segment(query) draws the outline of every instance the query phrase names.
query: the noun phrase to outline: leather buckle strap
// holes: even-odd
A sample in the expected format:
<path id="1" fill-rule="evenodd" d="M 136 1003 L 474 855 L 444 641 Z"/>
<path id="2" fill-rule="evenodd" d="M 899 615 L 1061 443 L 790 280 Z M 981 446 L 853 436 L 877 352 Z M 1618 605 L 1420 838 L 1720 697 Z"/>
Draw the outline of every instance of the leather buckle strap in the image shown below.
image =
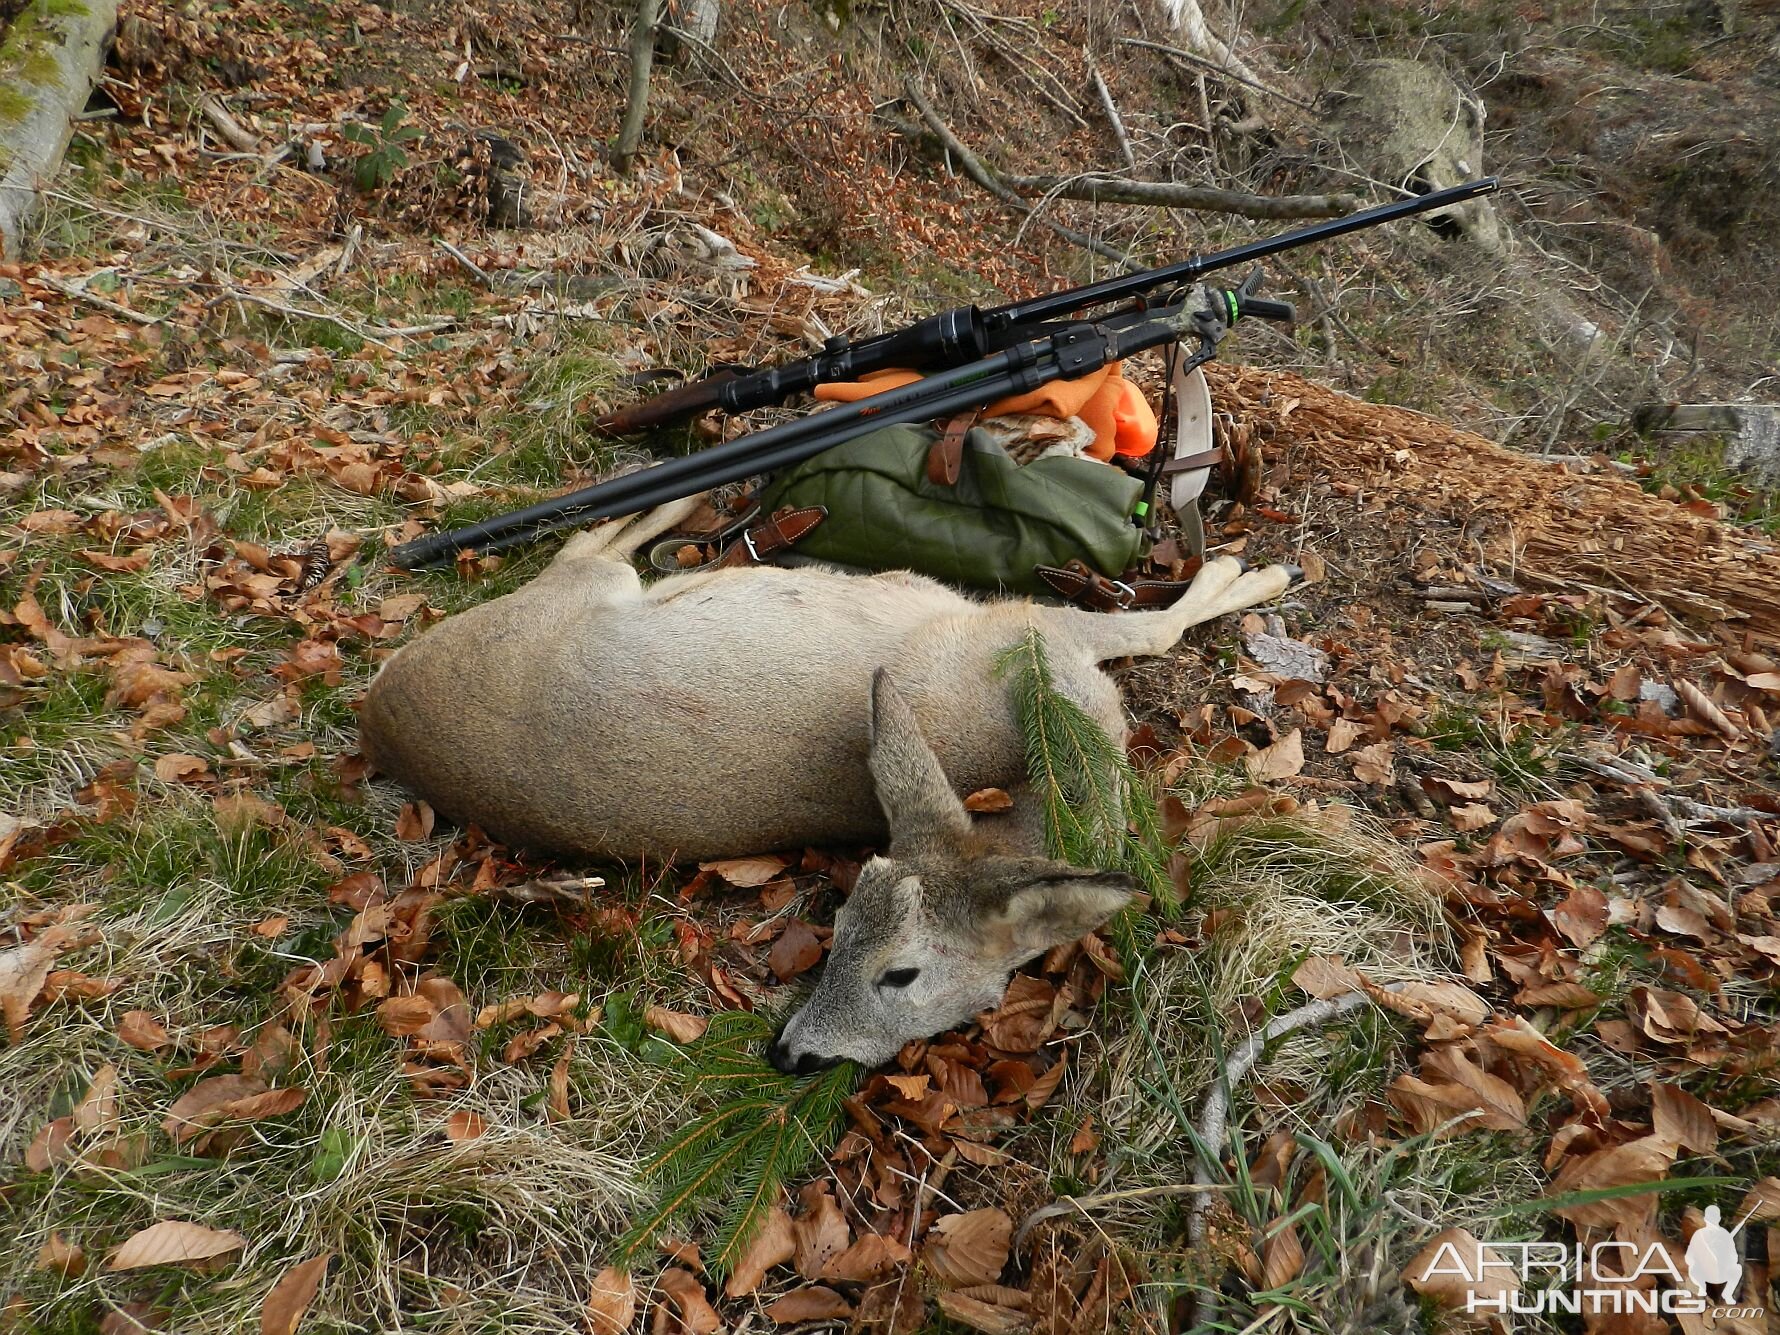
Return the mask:
<path id="1" fill-rule="evenodd" d="M 1170 476 L 1214 465 L 1224 461 L 1225 451 L 1222 446 L 1216 446 L 1211 449 L 1187 456 L 1170 459 L 1164 462 L 1160 470 L 1161 476 Z"/>
<path id="2" fill-rule="evenodd" d="M 931 447 L 927 457 L 926 474 L 928 481 L 937 486 L 955 486 L 961 473 L 964 437 L 979 419 L 980 411 L 973 411 L 955 416 L 948 421 Z"/>
<path id="3" fill-rule="evenodd" d="M 828 511 L 824 505 L 797 509 L 786 507 L 776 512 L 767 520 L 743 531 L 738 541 L 729 546 L 712 566 L 717 567 L 734 567 L 765 563 L 778 553 L 794 546 L 827 517 Z"/>
<path id="4" fill-rule="evenodd" d="M 1094 570 L 1079 559 L 1072 559 L 1065 567 L 1035 566 L 1035 572 L 1054 592 L 1067 601 L 1097 611 L 1104 612 L 1165 607 L 1175 602 L 1188 587 L 1189 580 L 1165 580 L 1134 577 L 1127 571 L 1127 578 L 1111 579 Z"/>

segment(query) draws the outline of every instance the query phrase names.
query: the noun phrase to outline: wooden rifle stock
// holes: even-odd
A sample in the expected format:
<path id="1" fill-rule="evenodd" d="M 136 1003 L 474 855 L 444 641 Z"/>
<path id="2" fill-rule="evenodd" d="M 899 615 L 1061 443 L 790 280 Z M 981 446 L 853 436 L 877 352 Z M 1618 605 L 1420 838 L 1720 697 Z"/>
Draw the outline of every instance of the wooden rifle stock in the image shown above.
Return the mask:
<path id="1" fill-rule="evenodd" d="M 619 436 L 633 434 L 690 420 L 721 406 L 720 387 L 744 373 L 745 368 L 724 367 L 708 375 L 642 401 L 599 416 L 593 423 L 595 429 L 606 435 Z"/>

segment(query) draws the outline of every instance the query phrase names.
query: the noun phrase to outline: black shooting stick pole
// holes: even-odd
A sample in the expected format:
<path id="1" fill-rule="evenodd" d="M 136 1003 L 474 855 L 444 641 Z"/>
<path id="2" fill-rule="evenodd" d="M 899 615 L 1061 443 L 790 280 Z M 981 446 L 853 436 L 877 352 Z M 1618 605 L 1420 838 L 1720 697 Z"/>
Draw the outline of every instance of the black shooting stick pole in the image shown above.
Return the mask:
<path id="1" fill-rule="evenodd" d="M 991 332 L 1138 295 L 1155 288 L 1192 280 L 1212 270 L 1252 263 L 1303 245 L 1338 237 L 1383 223 L 1463 202 L 1498 190 L 1498 177 L 1484 177 L 1452 187 L 1407 198 L 1208 255 L 993 309 L 983 313 Z"/>

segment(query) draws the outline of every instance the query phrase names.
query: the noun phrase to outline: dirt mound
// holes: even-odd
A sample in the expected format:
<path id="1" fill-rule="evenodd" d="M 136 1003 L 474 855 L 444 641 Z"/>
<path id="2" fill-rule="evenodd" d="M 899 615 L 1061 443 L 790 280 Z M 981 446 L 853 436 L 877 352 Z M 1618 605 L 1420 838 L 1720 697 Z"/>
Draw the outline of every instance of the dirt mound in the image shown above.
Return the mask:
<path id="1" fill-rule="evenodd" d="M 1218 403 L 1243 415 L 1255 437 L 1285 451 L 1294 475 L 1325 473 L 1363 488 L 1379 511 L 1437 516 L 1456 523 L 1508 577 L 1537 583 L 1586 585 L 1613 599 L 1656 605 L 1683 623 L 1728 622 L 1762 642 L 1780 641 L 1780 556 L 1764 535 L 1718 522 L 1715 507 L 1700 501 L 1709 514 L 1650 495 L 1617 475 L 1576 471 L 1499 446 L 1488 439 L 1405 408 L 1367 403 L 1289 373 L 1224 366 L 1209 368 Z M 1583 468 L 1611 467 L 1579 458 Z"/>

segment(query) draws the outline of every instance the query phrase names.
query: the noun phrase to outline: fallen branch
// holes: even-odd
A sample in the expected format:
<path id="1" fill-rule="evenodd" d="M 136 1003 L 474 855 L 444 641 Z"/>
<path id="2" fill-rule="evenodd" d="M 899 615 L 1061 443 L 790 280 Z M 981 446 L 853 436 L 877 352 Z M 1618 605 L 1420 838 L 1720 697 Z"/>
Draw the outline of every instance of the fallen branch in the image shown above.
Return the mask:
<path id="1" fill-rule="evenodd" d="M 241 153 L 258 156 L 262 151 L 258 137 L 235 120 L 214 95 L 207 95 L 199 101 L 199 108 L 225 142 Z"/>
<path id="2" fill-rule="evenodd" d="M 1127 169 L 1133 171 L 1137 169 L 1136 158 L 1120 113 L 1108 87 L 1096 65 L 1089 63 L 1089 74 L 1091 83 L 1100 101 L 1110 127 L 1113 132 Z"/>
<path id="3" fill-rule="evenodd" d="M 1085 1197 L 1062 1196 L 1052 1203 L 1035 1208 L 1025 1216 L 1013 1235 L 1010 1251 L 1019 1256 L 1031 1229 L 1045 1220 L 1073 1213 L 1086 1217 L 1095 1209 L 1128 1201 L 1183 1195 L 1195 1195 L 1229 1190 L 1224 1184 L 1171 1183 L 1105 1192 Z"/>
<path id="4" fill-rule="evenodd" d="M 1021 214 L 1030 215 L 1034 213 L 1033 207 L 997 179 L 956 136 L 944 122 L 911 78 L 904 85 L 904 97 L 915 107 L 928 127 L 971 180 Z M 1106 258 L 1122 263 L 1131 262 L 1128 255 L 1093 238 L 1042 216 L 1039 220 L 1066 240 L 1089 249 Z"/>
<path id="5" fill-rule="evenodd" d="M 1304 111 L 1314 111 L 1313 105 L 1272 88 L 1247 75 L 1191 52 L 1172 46 L 1143 39 L 1125 37 L 1117 39 L 1121 44 L 1155 51 L 1237 82 Z"/>
<path id="6" fill-rule="evenodd" d="M 1338 194 L 1270 196 L 1171 182 L 1135 180 L 1098 174 L 1086 174 L 1074 177 L 1001 175 L 1001 182 L 1019 194 L 1040 194 L 1095 203 L 1122 203 L 1235 214 L 1256 220 L 1332 217 L 1352 212 L 1360 206 L 1354 195 Z"/>
<path id="7" fill-rule="evenodd" d="M 441 238 L 435 243 L 479 282 L 484 288 L 492 288 L 494 284 L 489 274 L 448 241 Z"/>
<path id="8" fill-rule="evenodd" d="M 34 280 L 73 300 L 90 305 L 109 314 L 146 326 L 158 325 L 166 316 L 151 316 L 124 306 L 89 291 L 82 283 L 68 283 L 40 274 Z"/>
<path id="9" fill-rule="evenodd" d="M 239 289 L 230 289 L 210 302 L 212 306 L 223 301 L 233 301 L 254 305 L 291 318 L 320 320 L 382 347 L 388 347 L 387 338 L 410 337 L 434 333 L 453 327 L 459 323 L 455 316 L 410 326 L 385 326 L 367 327 L 328 312 L 292 306 L 261 294 Z"/>

